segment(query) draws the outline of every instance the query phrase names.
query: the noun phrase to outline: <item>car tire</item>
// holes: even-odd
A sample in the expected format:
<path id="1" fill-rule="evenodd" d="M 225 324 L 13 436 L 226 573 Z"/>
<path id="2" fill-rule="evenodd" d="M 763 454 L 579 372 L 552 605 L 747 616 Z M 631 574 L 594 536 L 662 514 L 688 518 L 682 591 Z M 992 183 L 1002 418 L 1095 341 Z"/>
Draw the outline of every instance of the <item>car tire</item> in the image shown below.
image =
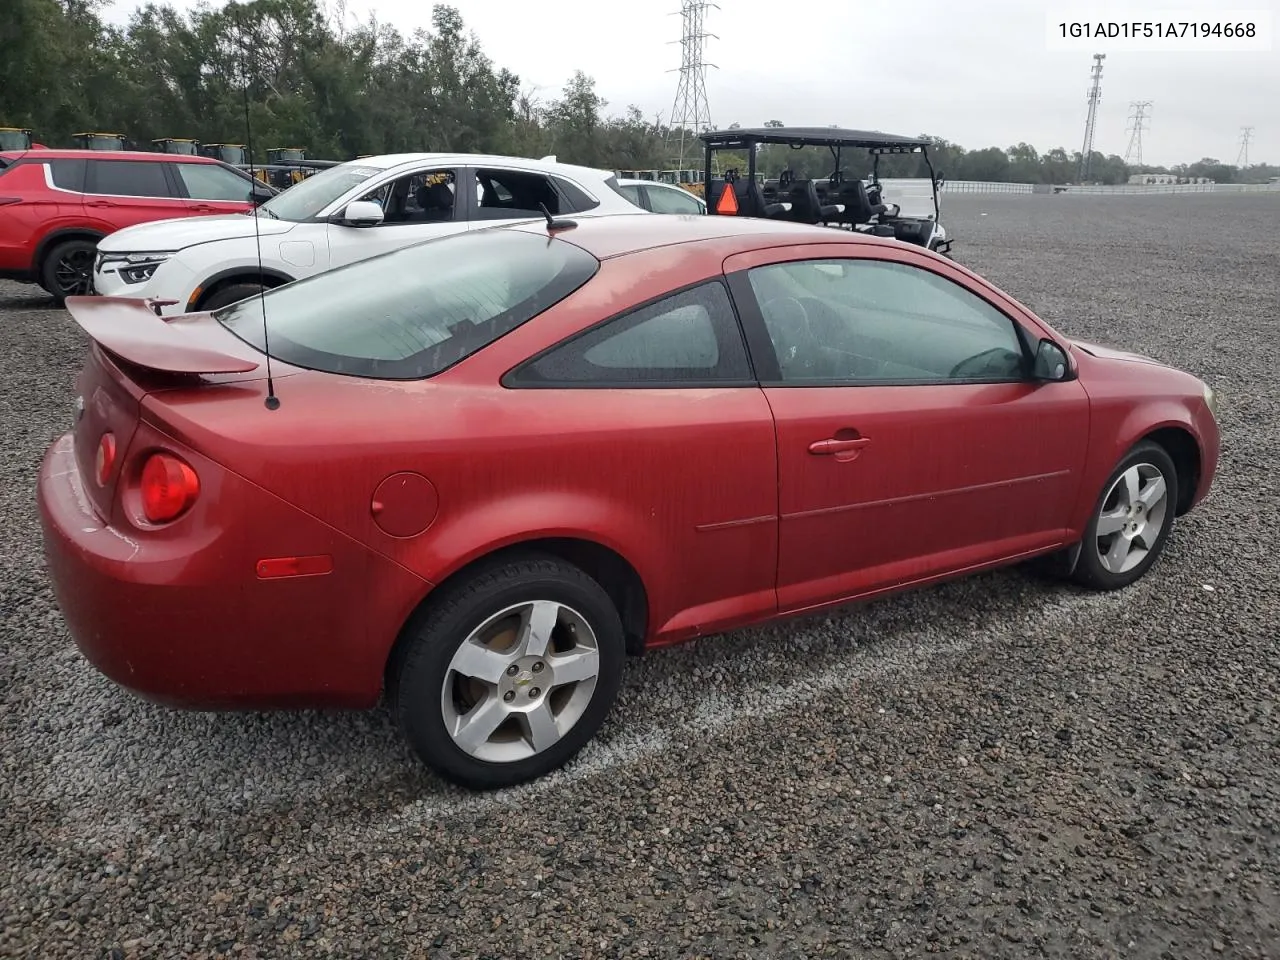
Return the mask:
<path id="1" fill-rule="evenodd" d="M 259 294 L 268 288 L 261 284 L 249 283 L 236 283 L 217 290 L 205 298 L 199 306 L 200 311 L 210 311 L 218 309 Z"/>
<path id="2" fill-rule="evenodd" d="M 1143 441 L 1137 445 L 1120 461 L 1107 479 L 1085 531 L 1079 556 L 1071 577 L 1077 584 L 1096 590 L 1114 590 L 1128 586 L 1144 575 L 1162 554 L 1174 523 L 1179 493 L 1176 467 L 1167 451 L 1155 442 Z"/>
<path id="3" fill-rule="evenodd" d="M 487 790 L 514 785 L 546 775 L 569 761 L 595 735 L 610 711 L 620 686 L 625 652 L 623 627 L 617 609 L 603 588 L 579 568 L 551 556 L 531 555 L 495 563 L 429 602 L 407 627 L 388 670 L 389 704 L 407 741 L 423 763 L 447 780 L 471 789 Z"/>
<path id="4" fill-rule="evenodd" d="M 63 306 L 67 297 L 75 295 L 87 295 L 92 292 L 93 266 L 97 248 L 96 241 L 84 239 L 72 239 L 54 245 L 46 254 L 41 265 L 39 283 L 53 298 L 57 306 Z"/>

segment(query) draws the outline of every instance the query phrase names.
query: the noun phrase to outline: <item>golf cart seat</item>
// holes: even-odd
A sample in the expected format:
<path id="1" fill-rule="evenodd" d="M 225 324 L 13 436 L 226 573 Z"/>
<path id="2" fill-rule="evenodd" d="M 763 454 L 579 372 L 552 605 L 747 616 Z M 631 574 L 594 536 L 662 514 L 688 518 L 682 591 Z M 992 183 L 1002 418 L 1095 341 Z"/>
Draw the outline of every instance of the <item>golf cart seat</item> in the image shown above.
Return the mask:
<path id="1" fill-rule="evenodd" d="M 791 210 L 787 219 L 812 224 L 833 220 L 843 212 L 843 208 L 838 204 L 823 204 L 819 197 L 815 183 L 812 179 L 796 180 L 790 170 L 785 170 L 779 178 L 779 191 L 780 199 L 791 202 Z"/>
<path id="2" fill-rule="evenodd" d="M 790 203 L 767 201 L 758 182 L 753 179 L 739 177 L 736 170 L 727 170 L 724 178 L 712 178 L 710 196 L 715 197 L 715 205 L 709 209 L 718 210 L 720 197 L 726 184 L 731 185 L 737 201 L 737 216 L 757 218 L 775 218 L 786 215 L 791 208 Z"/>
<path id="3" fill-rule="evenodd" d="M 842 221 L 855 225 L 868 223 L 876 217 L 884 213 L 887 208 L 883 203 L 873 202 L 863 181 L 857 177 L 850 179 L 841 179 L 831 187 L 831 194 L 836 201 L 844 206 Z"/>

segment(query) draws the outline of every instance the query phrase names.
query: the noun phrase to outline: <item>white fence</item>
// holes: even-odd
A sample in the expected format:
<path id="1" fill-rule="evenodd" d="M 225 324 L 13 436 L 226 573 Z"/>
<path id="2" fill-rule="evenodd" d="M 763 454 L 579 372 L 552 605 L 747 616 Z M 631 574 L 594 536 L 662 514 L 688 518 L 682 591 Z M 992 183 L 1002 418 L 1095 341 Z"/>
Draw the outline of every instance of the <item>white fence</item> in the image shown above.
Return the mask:
<path id="1" fill-rule="evenodd" d="M 1165 184 L 1141 185 L 1133 184 L 1111 185 L 1047 185 L 1035 184 L 969 181 L 946 181 L 941 189 L 944 194 L 1025 194 L 1058 192 L 1095 195 L 1136 195 L 1210 193 L 1280 193 L 1280 183 L 1256 184 Z"/>

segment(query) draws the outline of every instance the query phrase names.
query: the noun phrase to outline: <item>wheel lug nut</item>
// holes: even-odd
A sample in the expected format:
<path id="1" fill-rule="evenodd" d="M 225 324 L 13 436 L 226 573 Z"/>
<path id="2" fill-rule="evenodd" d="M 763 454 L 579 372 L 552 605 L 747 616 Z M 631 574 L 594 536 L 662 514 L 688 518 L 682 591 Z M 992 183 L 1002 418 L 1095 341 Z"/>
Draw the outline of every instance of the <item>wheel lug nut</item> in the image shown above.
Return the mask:
<path id="1" fill-rule="evenodd" d="M 535 662 L 532 666 L 532 671 L 536 673 L 542 671 L 545 665 L 541 662 Z"/>
<path id="2" fill-rule="evenodd" d="M 508 691 L 504 694 L 503 698 L 505 702 L 511 702 L 515 697 L 514 691 Z"/>
<path id="3" fill-rule="evenodd" d="M 513 676 L 517 674 L 519 669 L 517 665 L 513 664 L 507 668 L 506 672 L 508 676 Z"/>
<path id="4" fill-rule="evenodd" d="M 536 687 L 532 687 L 529 692 L 529 698 L 535 698 L 539 696 L 541 691 Z"/>

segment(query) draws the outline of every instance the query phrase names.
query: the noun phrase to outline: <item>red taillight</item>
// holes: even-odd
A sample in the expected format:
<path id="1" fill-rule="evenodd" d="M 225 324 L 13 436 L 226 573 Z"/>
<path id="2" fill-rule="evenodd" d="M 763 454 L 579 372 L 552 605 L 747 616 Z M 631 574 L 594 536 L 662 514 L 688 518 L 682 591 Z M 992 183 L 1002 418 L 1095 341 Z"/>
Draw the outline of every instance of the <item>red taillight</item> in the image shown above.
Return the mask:
<path id="1" fill-rule="evenodd" d="M 105 486 L 111 476 L 116 461 L 116 442 L 112 433 L 108 432 L 101 437 L 97 450 L 95 462 L 95 476 L 97 483 L 101 486 Z"/>
<path id="2" fill-rule="evenodd" d="M 141 495 L 144 515 L 149 522 L 160 523 L 175 519 L 191 506 L 199 495 L 199 480 L 194 470 L 187 464 L 173 455 L 162 453 L 155 453 L 147 460 L 143 468 L 141 479 Z"/>

